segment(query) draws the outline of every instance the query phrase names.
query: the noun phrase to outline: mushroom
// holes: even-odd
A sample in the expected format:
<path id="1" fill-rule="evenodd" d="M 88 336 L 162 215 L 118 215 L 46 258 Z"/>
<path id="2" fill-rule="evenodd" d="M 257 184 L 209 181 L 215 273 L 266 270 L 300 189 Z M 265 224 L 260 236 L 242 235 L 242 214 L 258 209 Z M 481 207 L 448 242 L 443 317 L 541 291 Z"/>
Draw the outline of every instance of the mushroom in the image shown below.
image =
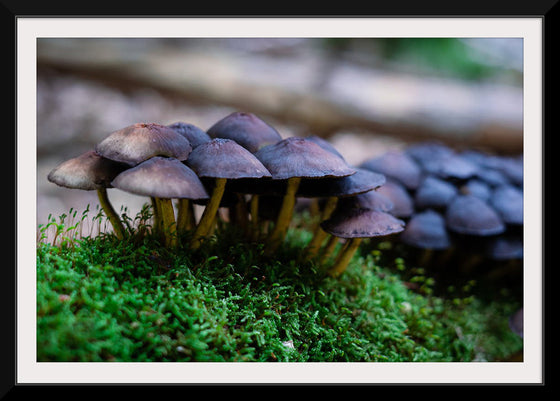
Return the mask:
<path id="1" fill-rule="evenodd" d="M 476 196 L 485 201 L 489 201 L 492 191 L 489 185 L 484 181 L 480 179 L 476 178 L 472 178 L 459 188 L 460 193 L 465 194 L 470 194 Z"/>
<path id="2" fill-rule="evenodd" d="M 416 161 L 423 172 L 429 174 L 436 174 L 440 167 L 441 160 L 454 154 L 454 150 L 442 143 L 435 141 L 429 141 L 427 142 L 422 142 L 411 145 L 406 148 L 405 152 Z"/>
<path id="3" fill-rule="evenodd" d="M 513 235 L 509 235 L 501 235 L 491 240 L 487 245 L 487 255 L 494 260 L 502 260 L 523 259 L 523 239 Z"/>
<path id="4" fill-rule="evenodd" d="M 225 190 L 226 182 L 229 180 L 270 177 L 271 175 L 264 165 L 250 152 L 232 139 L 216 138 L 193 149 L 186 163 L 196 172 L 199 177 L 213 179 L 215 183 L 210 199 L 195 230 L 191 243 L 191 248 L 195 249 L 199 247 L 203 238 L 207 236 L 218 209 Z"/>
<path id="5" fill-rule="evenodd" d="M 427 209 L 411 217 L 404 230 L 400 235 L 400 239 L 405 243 L 412 246 L 424 249 L 446 249 L 450 244 L 450 240 L 446 228 L 444 219 L 442 215 L 431 209 Z"/>
<path id="6" fill-rule="evenodd" d="M 278 131 L 253 113 L 243 112 L 238 111 L 230 114 L 217 122 L 206 131 L 211 138 L 224 138 L 233 140 L 251 152 L 254 153 L 264 146 L 279 142 L 282 138 Z"/>
<path id="7" fill-rule="evenodd" d="M 440 178 L 428 174 L 423 180 L 415 192 L 414 197 L 414 203 L 417 208 L 422 209 L 432 208 L 439 210 L 443 210 L 456 195 L 458 192 L 457 188 L 452 184 Z"/>
<path id="8" fill-rule="evenodd" d="M 505 184 L 507 185 L 500 185 L 494 189 L 489 200 L 490 205 L 496 210 L 506 224 L 515 225 L 523 225 L 523 191 L 514 186 Z"/>
<path id="9" fill-rule="evenodd" d="M 449 229 L 457 233 L 478 236 L 488 236 L 502 233 L 505 229 L 505 225 L 495 210 L 485 202 L 479 198 L 473 195 L 461 195 L 456 196 L 449 205 L 445 213 L 446 223 Z"/>
<path id="10" fill-rule="evenodd" d="M 404 151 L 389 151 L 381 155 L 365 161 L 359 166 L 362 168 L 383 174 L 388 178 L 398 182 L 410 190 L 416 189 L 420 183 L 422 175 L 422 171 L 417 163 Z"/>
<path id="11" fill-rule="evenodd" d="M 479 167 L 460 155 L 455 153 L 438 159 L 435 174 L 445 179 L 460 182 L 464 181 L 476 175 L 478 171 Z"/>
<path id="12" fill-rule="evenodd" d="M 393 202 L 393 207 L 390 213 L 396 217 L 403 219 L 410 217 L 414 211 L 414 202 L 412 197 L 403 185 L 388 178 L 384 185 L 383 185 L 377 189 L 378 192 Z"/>
<path id="13" fill-rule="evenodd" d="M 205 131 L 198 127 L 192 124 L 183 122 L 175 122 L 167 126 L 183 136 L 188 140 L 193 149 L 198 146 L 211 140 L 210 136 Z"/>
<path id="14" fill-rule="evenodd" d="M 163 125 L 154 123 L 138 123 L 126 127 L 112 133 L 95 146 L 96 152 L 106 158 L 128 164 L 134 166 L 154 156 L 161 156 L 172 157 L 181 161 L 186 160 L 192 148 L 188 140 L 182 135 L 178 133 L 173 129 Z"/>
<path id="15" fill-rule="evenodd" d="M 72 189 L 92 190 L 96 190 L 101 207 L 106 214 L 118 239 L 123 239 L 125 235 L 125 229 L 118 215 L 114 209 L 108 198 L 107 189 L 112 187 L 111 182 L 113 178 L 126 169 L 126 165 L 103 157 L 92 150 L 70 159 L 62 163 L 53 169 L 48 175 L 48 180 L 60 186 Z"/>
<path id="16" fill-rule="evenodd" d="M 190 199 L 207 199 L 208 195 L 202 183 L 196 174 L 190 168 L 180 161 L 174 158 L 155 156 L 123 172 L 114 178 L 112 183 L 114 187 L 133 194 L 150 197 L 156 200 L 157 212 L 160 213 L 165 245 L 171 247 L 176 245 L 176 223 L 171 199 L 185 198 Z"/>
<path id="17" fill-rule="evenodd" d="M 338 207 L 333 213 L 329 219 L 321 223 L 321 227 L 328 233 L 335 237 L 348 239 L 339 253 L 335 262 L 328 272 L 332 276 L 337 276 L 344 272 L 349 262 L 359 246 L 363 238 L 367 238 L 391 235 L 403 231 L 405 222 L 387 213 L 368 209 L 356 208 L 349 209 Z"/>
<path id="18" fill-rule="evenodd" d="M 341 207 L 352 208 L 360 208 L 367 209 L 384 212 L 390 212 L 393 210 L 394 206 L 393 202 L 387 197 L 378 191 L 379 187 L 377 189 L 339 200 Z"/>
<path id="19" fill-rule="evenodd" d="M 360 168 L 356 168 L 356 173 L 352 175 L 343 177 L 327 178 L 320 180 L 306 179 L 302 179 L 296 196 L 305 197 L 317 197 L 326 198 L 326 202 L 321 214 L 320 221 L 327 220 L 341 198 L 353 197 L 357 195 L 369 192 L 379 187 L 385 183 L 385 176 L 375 172 Z M 306 261 L 314 258 L 328 234 L 318 224 L 314 231 L 312 239 L 304 252 Z"/>
<path id="20" fill-rule="evenodd" d="M 408 245 L 422 250 L 421 258 L 419 262 L 421 266 L 426 266 L 432 256 L 434 251 L 448 249 L 451 243 L 445 224 L 445 220 L 441 214 L 431 209 L 427 209 L 411 217 L 403 231 L 398 238 L 404 243 Z"/>
<path id="21" fill-rule="evenodd" d="M 313 178 L 342 177 L 354 174 L 356 170 L 348 166 L 345 161 L 311 141 L 304 138 L 294 137 L 289 137 L 274 144 L 266 146 L 257 151 L 255 155 L 271 173 L 273 180 L 287 180 L 286 192 L 283 198 L 283 202 L 274 228 L 269 235 L 266 248 L 268 253 L 275 251 L 282 241 L 288 229 L 292 217 L 297 192 L 302 178 Z"/>

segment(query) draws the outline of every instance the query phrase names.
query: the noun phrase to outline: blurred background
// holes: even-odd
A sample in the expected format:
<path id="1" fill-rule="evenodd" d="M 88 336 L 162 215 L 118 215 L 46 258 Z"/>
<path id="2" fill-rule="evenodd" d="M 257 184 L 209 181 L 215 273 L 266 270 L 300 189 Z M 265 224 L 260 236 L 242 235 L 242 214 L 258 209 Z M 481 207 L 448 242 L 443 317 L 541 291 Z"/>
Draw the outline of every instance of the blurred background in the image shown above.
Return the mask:
<path id="1" fill-rule="evenodd" d="M 211 38 L 51 39 L 37 40 L 37 224 L 46 224 L 50 215 L 57 217 L 73 208 L 81 211 L 98 204 L 96 192 L 65 189 L 47 181 L 47 174 L 60 163 L 93 148 L 95 144 L 114 131 L 137 122 L 154 122 L 162 124 L 184 121 L 206 129 L 233 111 L 253 112 L 273 126 L 285 137 L 296 135 L 318 135 L 332 142 L 349 163 L 356 165 L 387 150 L 426 140 L 438 140 L 458 149 L 472 148 L 504 155 L 520 155 L 523 150 L 523 39 L 491 38 Z M 133 217 L 147 200 L 111 188 L 109 197 L 118 211 L 125 206 Z"/>

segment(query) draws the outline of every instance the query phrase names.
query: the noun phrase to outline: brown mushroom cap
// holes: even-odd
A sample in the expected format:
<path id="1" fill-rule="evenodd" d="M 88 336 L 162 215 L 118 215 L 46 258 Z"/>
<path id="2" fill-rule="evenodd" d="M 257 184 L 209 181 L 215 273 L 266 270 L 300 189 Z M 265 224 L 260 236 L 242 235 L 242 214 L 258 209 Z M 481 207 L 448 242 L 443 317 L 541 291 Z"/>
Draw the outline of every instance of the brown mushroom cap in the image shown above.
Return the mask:
<path id="1" fill-rule="evenodd" d="M 175 158 L 181 161 L 186 160 L 193 147 L 186 138 L 171 128 L 160 124 L 152 123 L 137 123 L 116 131 L 112 133 L 95 146 L 95 150 L 104 157 L 134 166 L 154 156 L 163 156 Z"/>
<path id="2" fill-rule="evenodd" d="M 405 222 L 387 213 L 366 209 L 355 208 L 349 209 L 337 207 L 329 219 L 321 223 L 321 228 L 328 233 L 337 237 L 344 238 L 365 238 L 390 235 L 403 231 Z"/>
<path id="3" fill-rule="evenodd" d="M 176 123 L 169 124 L 168 127 L 172 128 L 178 133 L 184 136 L 189 142 L 193 149 L 198 146 L 211 140 L 210 136 L 206 132 L 200 128 L 192 124 L 183 122 L 174 122 Z"/>
<path id="4" fill-rule="evenodd" d="M 311 141 L 304 138 L 294 137 L 289 137 L 274 144 L 266 146 L 260 149 L 255 155 L 264 165 L 270 171 L 273 180 L 281 180 L 295 177 L 308 178 L 335 177 L 342 177 L 354 174 L 356 170 L 348 166 L 345 161 Z"/>
<path id="5" fill-rule="evenodd" d="M 502 233 L 505 229 L 505 225 L 495 210 L 482 200 L 474 195 L 458 195 L 452 201 L 447 208 L 445 217 L 448 228 L 456 233 L 479 236 L 484 236 Z"/>
<path id="6" fill-rule="evenodd" d="M 491 259 L 497 260 L 501 260 L 522 259 L 524 251 L 523 246 L 523 238 L 519 236 L 504 234 L 491 239 L 487 244 L 486 253 Z"/>
<path id="7" fill-rule="evenodd" d="M 376 190 L 372 190 L 364 193 L 353 196 L 342 198 L 338 200 L 338 206 L 346 208 L 359 208 L 390 213 L 394 207 L 393 202 L 387 197 Z"/>
<path id="8" fill-rule="evenodd" d="M 466 180 L 476 175 L 479 169 L 479 167 L 475 164 L 459 154 L 452 154 L 438 159 L 435 166 L 435 174 L 443 178 L 447 179 Z"/>
<path id="9" fill-rule="evenodd" d="M 442 215 L 433 210 L 429 209 L 411 217 L 404 230 L 400 235 L 401 241 L 412 246 L 425 249 L 447 249 L 450 245 L 450 239 L 445 224 L 445 220 Z"/>
<path id="10" fill-rule="evenodd" d="M 445 208 L 453 198 L 458 193 L 458 189 L 452 184 L 440 178 L 428 174 L 422 181 L 415 192 L 414 197 L 415 206 L 421 209 L 428 208 L 437 208 L 435 209 Z"/>
<path id="11" fill-rule="evenodd" d="M 70 159 L 62 163 L 53 169 L 47 177 L 49 181 L 66 188 L 88 190 L 95 190 L 103 188 L 111 188 L 111 181 L 129 166 L 103 157 L 94 151 L 88 151 L 78 156 Z"/>
<path id="12" fill-rule="evenodd" d="M 460 193 L 465 194 L 470 194 L 476 196 L 485 201 L 487 201 L 490 199 L 492 192 L 491 187 L 484 181 L 480 179 L 476 178 L 470 178 L 466 183 L 459 187 Z"/>
<path id="13" fill-rule="evenodd" d="M 193 149 L 186 162 L 188 166 L 194 170 L 199 177 L 212 178 L 241 179 L 271 177 L 270 173 L 262 163 L 253 154 L 233 140 L 221 138 L 216 138 Z"/>
<path id="14" fill-rule="evenodd" d="M 356 168 L 356 173 L 349 176 L 330 178 L 326 178 L 321 180 L 311 179 L 302 179 L 296 196 L 301 197 L 345 197 L 357 195 L 371 191 L 383 185 L 386 180 L 384 175 L 360 168 Z"/>
<path id="15" fill-rule="evenodd" d="M 495 187 L 489 200 L 490 205 L 496 210 L 506 224 L 519 225 L 523 225 L 523 191 L 514 186 L 508 184 Z"/>
<path id="16" fill-rule="evenodd" d="M 390 213 L 396 217 L 403 218 L 410 217 L 414 212 L 414 204 L 413 199 L 404 186 L 399 183 L 392 180 L 387 180 L 387 182 L 376 190 L 377 191 L 391 200 L 393 204 L 393 208 Z"/>
<path id="17" fill-rule="evenodd" d="M 178 159 L 155 156 L 120 174 L 112 181 L 112 185 L 116 188 L 138 195 L 160 198 L 175 199 L 183 198 L 190 199 L 207 199 L 209 196 L 197 175 L 188 167 Z"/>
<path id="18" fill-rule="evenodd" d="M 407 153 L 400 151 L 390 151 L 381 155 L 365 161 L 361 165 L 362 168 L 383 174 L 388 177 L 402 184 L 408 189 L 416 189 L 420 183 L 422 171 L 417 163 Z"/>
<path id="19" fill-rule="evenodd" d="M 261 147 L 275 143 L 281 140 L 282 138 L 278 131 L 253 113 L 243 112 L 234 112 L 220 120 L 210 127 L 207 131 L 208 135 L 212 138 L 225 138 L 233 140 L 248 150 L 252 153 L 258 151 Z"/>

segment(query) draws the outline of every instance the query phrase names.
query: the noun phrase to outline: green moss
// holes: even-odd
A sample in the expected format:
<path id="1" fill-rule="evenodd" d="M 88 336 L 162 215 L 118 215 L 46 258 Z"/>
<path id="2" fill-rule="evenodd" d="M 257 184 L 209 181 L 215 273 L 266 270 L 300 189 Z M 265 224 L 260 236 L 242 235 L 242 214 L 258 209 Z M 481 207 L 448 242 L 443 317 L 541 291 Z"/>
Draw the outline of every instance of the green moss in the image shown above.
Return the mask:
<path id="1" fill-rule="evenodd" d="M 378 264 L 380 251 L 355 255 L 345 273 L 337 278 L 329 278 L 322 269 L 312 263 L 300 264 L 297 260 L 311 236 L 310 232 L 302 228 L 290 229 L 284 245 L 273 258 L 264 257 L 262 244 L 239 242 L 240 233 L 228 226 L 195 252 L 188 249 L 188 239 L 181 238 L 179 248 L 170 252 L 149 236 L 132 235 L 121 242 L 111 235 L 81 238 L 55 246 L 41 240 L 37 249 L 37 361 L 302 361 L 450 361 L 501 360 L 522 349 L 522 341 L 508 330 L 507 318 L 519 305 L 511 301 L 482 301 L 475 297 L 438 297 L 426 291 L 412 291 L 401 278 L 399 270 Z"/>

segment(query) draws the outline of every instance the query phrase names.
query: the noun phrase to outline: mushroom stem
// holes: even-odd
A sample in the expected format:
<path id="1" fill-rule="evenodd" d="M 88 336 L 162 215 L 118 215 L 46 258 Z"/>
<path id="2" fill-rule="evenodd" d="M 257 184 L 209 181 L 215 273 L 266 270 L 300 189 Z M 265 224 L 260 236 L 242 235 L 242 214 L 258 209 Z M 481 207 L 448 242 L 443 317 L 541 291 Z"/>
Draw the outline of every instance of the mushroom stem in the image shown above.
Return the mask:
<path id="1" fill-rule="evenodd" d="M 324 264 L 333 252 L 335 249 L 339 241 L 339 238 L 335 236 L 331 235 L 327 243 L 323 248 L 321 251 L 321 254 L 319 258 L 319 264 Z"/>
<path id="2" fill-rule="evenodd" d="M 159 203 L 156 197 L 150 197 L 151 200 L 153 212 L 153 224 L 152 231 L 157 234 L 159 235 L 161 232 L 162 225 L 161 220 L 161 213 Z"/>
<path id="3" fill-rule="evenodd" d="M 189 199 L 183 198 L 178 199 L 177 224 L 177 229 L 180 234 L 183 234 L 188 231 L 193 229 L 195 227 L 194 216 L 194 208 L 192 203 Z"/>
<path id="4" fill-rule="evenodd" d="M 109 220 L 118 239 L 122 240 L 125 236 L 125 230 L 123 225 L 118 215 L 109 200 L 106 188 L 98 188 L 97 191 L 99 201 L 102 208 L 105 212 Z"/>
<path id="5" fill-rule="evenodd" d="M 351 238 L 345 245 L 338 256 L 336 261 L 333 266 L 329 269 L 328 274 L 334 277 L 338 276 L 343 273 L 346 269 L 348 264 L 352 258 L 359 247 L 359 246 L 363 238 Z"/>
<path id="6" fill-rule="evenodd" d="M 288 179 L 286 193 L 284 196 L 281 208 L 274 228 L 269 236 L 267 249 L 268 253 L 274 252 L 282 242 L 286 234 L 292 217 L 296 199 L 295 195 L 301 181 L 301 177 L 293 177 Z"/>
<path id="7" fill-rule="evenodd" d="M 259 207 L 259 194 L 255 194 L 251 196 L 250 206 L 250 210 L 251 226 L 250 237 L 252 241 L 256 241 L 258 239 L 259 233 L 258 207 Z"/>
<path id="8" fill-rule="evenodd" d="M 210 199 L 200 219 L 190 243 L 191 249 L 198 249 L 203 239 L 208 233 L 211 227 L 219 207 L 221 200 L 223 196 L 227 179 L 223 178 L 216 178 L 214 188 Z"/>
<path id="9" fill-rule="evenodd" d="M 163 198 L 158 199 L 161 214 L 161 218 L 163 226 L 163 230 L 164 240 L 166 247 L 174 247 L 177 242 L 177 237 L 175 217 L 174 212 L 173 205 L 171 199 Z"/>
<path id="10" fill-rule="evenodd" d="M 334 210 L 338 201 L 338 197 L 329 197 L 321 213 L 320 217 L 320 221 L 316 225 L 312 239 L 306 248 L 304 260 L 309 261 L 316 256 L 321 246 L 325 239 L 329 235 L 320 227 L 320 222 L 328 219 Z"/>

